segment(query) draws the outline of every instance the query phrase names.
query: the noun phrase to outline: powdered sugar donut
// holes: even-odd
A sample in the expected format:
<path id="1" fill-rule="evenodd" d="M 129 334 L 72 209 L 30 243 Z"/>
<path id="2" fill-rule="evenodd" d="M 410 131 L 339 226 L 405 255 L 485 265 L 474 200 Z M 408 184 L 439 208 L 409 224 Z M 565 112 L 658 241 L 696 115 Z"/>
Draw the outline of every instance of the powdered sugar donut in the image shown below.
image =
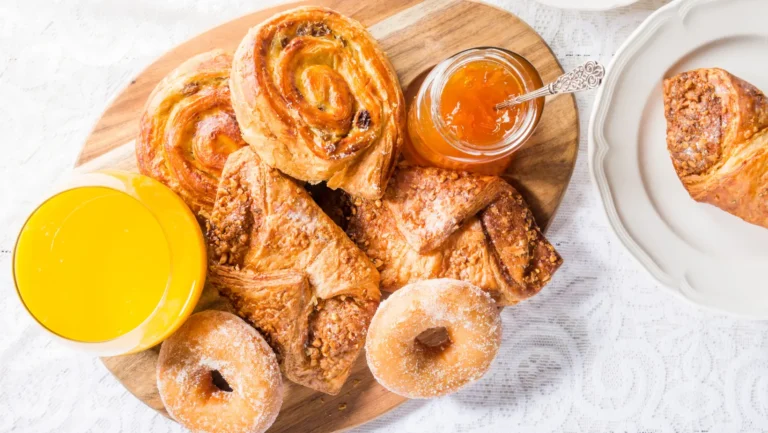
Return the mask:
<path id="1" fill-rule="evenodd" d="M 377 381 L 392 392 L 408 398 L 432 398 L 452 393 L 482 377 L 490 366 L 497 353 L 501 340 L 501 322 L 498 308 L 488 293 L 469 283 L 450 279 L 434 279 L 410 284 L 397 291 L 381 304 L 373 318 L 367 334 L 366 353 L 369 367 Z M 416 339 L 422 332 L 440 327 L 445 328 L 448 340 L 437 346 L 429 346 Z"/>
<path id="2" fill-rule="evenodd" d="M 262 433 L 271 426 L 278 414 L 282 403 L 282 380 L 275 354 L 257 331 L 237 316 L 223 311 L 204 311 L 193 315 L 169 338 L 162 344 L 157 367 L 157 383 L 161 398 L 169 414 L 183 426 L 195 432 L 218 433 Z"/>

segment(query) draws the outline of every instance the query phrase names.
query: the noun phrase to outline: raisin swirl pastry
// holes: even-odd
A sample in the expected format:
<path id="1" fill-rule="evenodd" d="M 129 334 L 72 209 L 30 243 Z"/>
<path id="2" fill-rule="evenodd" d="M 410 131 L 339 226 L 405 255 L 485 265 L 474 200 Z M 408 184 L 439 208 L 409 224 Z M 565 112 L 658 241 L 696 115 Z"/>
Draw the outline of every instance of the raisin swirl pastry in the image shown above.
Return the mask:
<path id="1" fill-rule="evenodd" d="M 714 205 L 753 224 L 768 227 L 768 98 L 757 88 L 722 69 L 700 69 L 680 74 L 664 81 L 664 105 L 667 122 L 667 145 L 676 173 L 693 199 L 697 201 Z"/>
<path id="2" fill-rule="evenodd" d="M 231 55 L 217 49 L 194 57 L 183 63 L 163 79 L 152 92 L 145 106 L 140 125 L 140 135 L 136 143 L 136 156 L 140 171 L 160 181 L 179 194 L 195 213 L 207 218 L 213 206 L 220 175 L 229 153 L 247 145 L 243 140 L 232 108 L 228 81 L 232 59 Z"/>
<path id="3" fill-rule="evenodd" d="M 340 188 L 353 195 L 373 199 L 381 197 L 403 144 L 405 123 L 404 98 L 395 73 L 386 56 L 361 24 L 331 10 L 317 7 L 300 7 L 277 15 L 250 30 L 235 53 L 231 82 L 233 105 L 245 139 L 265 163 L 297 179 L 317 183 L 324 180 L 331 189 Z"/>
<path id="4" fill-rule="evenodd" d="M 225 166 L 207 234 L 211 260 L 208 281 L 231 301 L 237 314 L 260 330 L 277 354 L 281 369 L 289 380 L 325 393 L 336 394 L 346 380 L 353 364 L 363 347 L 368 326 L 380 300 L 378 272 L 367 257 L 315 203 L 303 186 L 262 162 L 248 147 L 231 155 Z"/>

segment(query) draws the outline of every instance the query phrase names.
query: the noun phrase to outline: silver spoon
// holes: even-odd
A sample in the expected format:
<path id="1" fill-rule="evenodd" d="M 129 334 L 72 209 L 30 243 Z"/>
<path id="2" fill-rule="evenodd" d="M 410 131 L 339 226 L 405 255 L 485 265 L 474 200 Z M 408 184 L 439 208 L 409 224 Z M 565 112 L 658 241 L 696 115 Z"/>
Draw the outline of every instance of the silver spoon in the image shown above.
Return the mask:
<path id="1" fill-rule="evenodd" d="M 560 76 L 556 80 L 541 88 L 525 94 L 518 96 L 495 105 L 495 110 L 505 109 L 524 102 L 541 97 L 558 94 L 572 93 L 597 88 L 601 83 L 605 75 L 605 69 L 602 65 L 595 61 L 589 61 L 567 73 Z"/>

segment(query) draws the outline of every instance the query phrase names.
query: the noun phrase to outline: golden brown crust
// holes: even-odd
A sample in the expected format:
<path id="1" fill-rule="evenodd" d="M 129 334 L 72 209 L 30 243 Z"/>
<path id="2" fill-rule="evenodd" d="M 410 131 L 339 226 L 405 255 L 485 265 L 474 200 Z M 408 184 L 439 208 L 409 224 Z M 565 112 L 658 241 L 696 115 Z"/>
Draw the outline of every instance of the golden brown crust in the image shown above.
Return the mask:
<path id="1" fill-rule="evenodd" d="M 546 239 L 538 228 L 532 214 L 520 194 L 510 187 L 482 212 L 481 219 L 487 242 L 498 266 L 499 272 L 507 286 L 504 295 L 509 301 L 528 298 L 536 294 L 550 280 L 552 275 L 560 266 L 562 260 L 554 248 Z"/>
<path id="2" fill-rule="evenodd" d="M 282 403 L 282 380 L 275 355 L 261 336 L 251 327 L 232 313 L 209 310 L 192 315 L 169 339 L 162 343 L 157 364 L 157 381 L 159 394 L 168 413 L 183 426 L 195 432 L 220 433 L 260 433 L 266 431 L 276 419 Z"/>
<path id="3" fill-rule="evenodd" d="M 721 69 L 700 69 L 683 73 L 664 81 L 664 101 L 667 124 L 667 144 L 675 170 L 691 197 L 698 201 L 712 204 L 749 222 L 768 227 L 768 130 L 768 99 L 757 88 Z"/>
<path id="4" fill-rule="evenodd" d="M 716 92 L 714 83 L 709 81 L 707 69 L 683 73 L 675 79 L 665 80 L 666 105 L 667 116 L 676 120 L 668 125 L 667 136 L 668 148 L 677 172 L 683 177 L 704 172 L 719 160 L 722 150 L 720 145 L 723 133 L 723 117 L 727 112 Z"/>
<path id="5" fill-rule="evenodd" d="M 220 50 L 215 50 L 192 57 L 173 71 L 158 84 L 148 99 L 141 118 L 140 135 L 136 143 L 136 153 L 138 166 L 141 172 L 162 182 L 179 194 L 195 213 L 201 213 L 205 218 L 209 215 L 212 208 L 221 171 L 229 154 L 245 145 L 230 102 L 229 79 L 232 56 Z"/>
<path id="6" fill-rule="evenodd" d="M 223 295 L 231 301 L 236 313 L 252 324 L 258 324 L 258 328 L 271 347 L 275 348 L 278 358 L 282 362 L 286 357 L 290 363 L 295 356 L 285 356 L 286 353 L 296 354 L 300 352 L 305 344 L 308 326 L 307 320 L 312 309 L 312 290 L 304 274 L 290 270 L 284 270 L 258 274 L 250 272 L 244 272 L 231 266 L 211 265 L 209 271 L 210 279 Z M 277 316 L 285 320 L 276 321 Z"/>
<path id="7" fill-rule="evenodd" d="M 563 261 L 539 230 L 529 209 L 518 192 L 501 178 L 434 168 L 399 166 L 383 199 L 374 201 L 353 198 L 346 232 L 372 260 L 381 273 L 381 290 L 394 291 L 412 282 L 436 278 L 453 278 L 469 282 L 490 292 L 500 305 L 511 305 L 536 294 L 551 278 Z"/>
<path id="8" fill-rule="evenodd" d="M 432 168 L 422 169 L 401 169 L 393 177 L 384 202 L 391 211 L 400 231 L 414 249 L 422 253 L 434 250 L 442 244 L 456 229 L 467 218 L 476 214 L 497 198 L 499 194 L 509 186 L 502 178 L 488 176 L 477 176 L 467 172 L 443 170 Z"/>
<path id="9" fill-rule="evenodd" d="M 264 162 L 297 179 L 313 182 L 327 181 L 329 187 L 343 189 L 353 195 L 375 199 L 382 195 L 403 143 L 405 123 L 404 99 L 394 70 L 382 51 L 360 23 L 328 9 L 316 7 L 299 7 L 274 16 L 251 30 L 242 41 L 235 55 L 231 83 L 233 104 L 245 139 Z"/>
<path id="10" fill-rule="evenodd" d="M 245 148 L 231 155 L 225 167 L 207 235 L 212 263 L 209 275 L 210 282 L 233 302 L 237 312 L 265 334 L 272 347 L 280 354 L 282 370 L 290 380 L 329 394 L 337 393 L 349 374 L 352 365 L 363 345 L 365 332 L 380 299 L 379 274 L 369 260 L 319 208 L 302 186 L 261 162 L 251 149 Z"/>

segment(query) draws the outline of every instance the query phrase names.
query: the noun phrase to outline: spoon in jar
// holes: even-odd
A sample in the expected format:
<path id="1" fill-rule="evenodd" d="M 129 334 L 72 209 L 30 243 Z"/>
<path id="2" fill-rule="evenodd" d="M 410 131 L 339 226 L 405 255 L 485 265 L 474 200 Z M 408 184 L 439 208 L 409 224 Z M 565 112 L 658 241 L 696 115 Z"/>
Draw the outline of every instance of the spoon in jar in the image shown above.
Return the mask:
<path id="1" fill-rule="evenodd" d="M 562 75 L 552 82 L 539 89 L 533 91 L 507 100 L 498 104 L 493 107 L 497 110 L 505 109 L 530 100 L 550 95 L 571 93 L 594 89 L 600 85 L 605 75 L 605 69 L 602 65 L 595 61 L 589 61 L 567 73 Z"/>

